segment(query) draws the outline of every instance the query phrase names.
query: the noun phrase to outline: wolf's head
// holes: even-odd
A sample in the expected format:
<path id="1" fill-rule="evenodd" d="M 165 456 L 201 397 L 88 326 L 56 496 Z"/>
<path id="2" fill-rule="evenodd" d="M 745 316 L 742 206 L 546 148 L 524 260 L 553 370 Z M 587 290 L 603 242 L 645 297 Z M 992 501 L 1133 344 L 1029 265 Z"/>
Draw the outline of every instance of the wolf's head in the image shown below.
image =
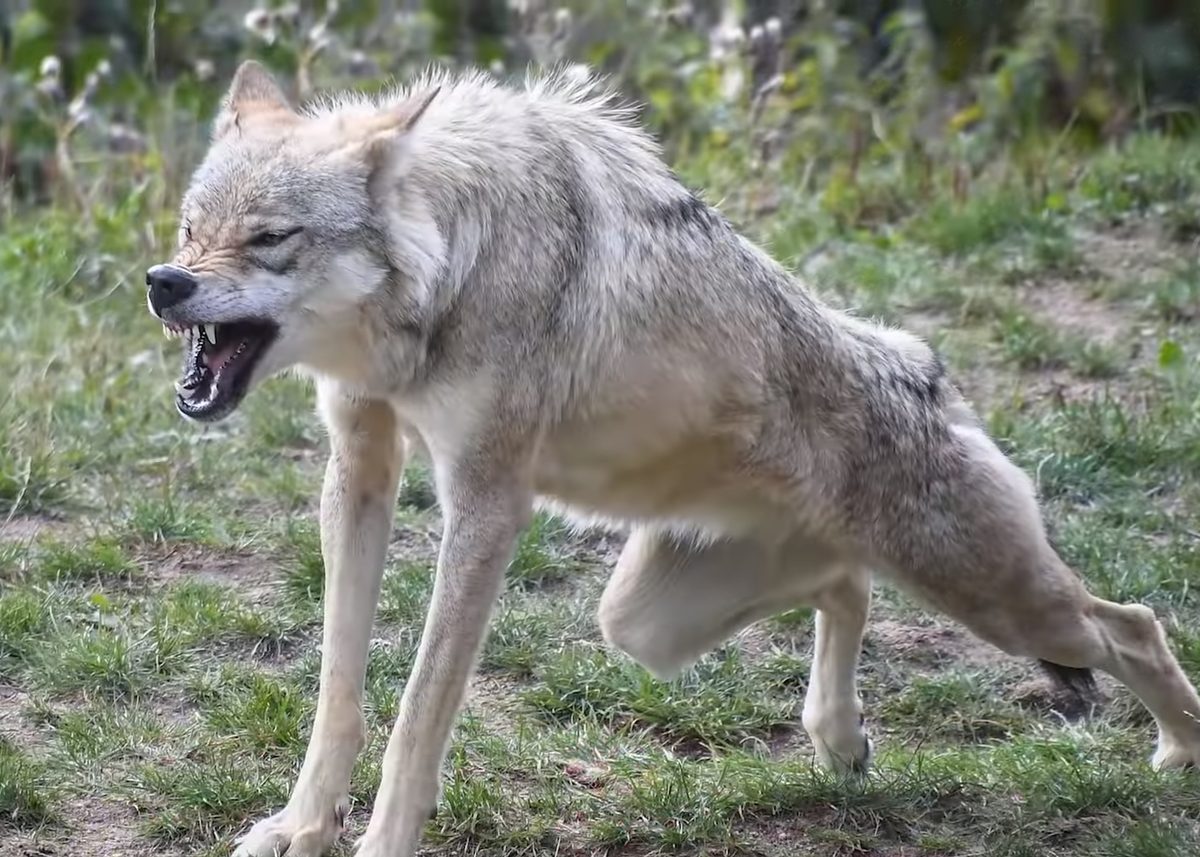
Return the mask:
<path id="1" fill-rule="evenodd" d="M 147 304 L 169 334 L 186 339 L 183 376 L 177 383 L 176 407 L 183 416 L 196 421 L 216 421 L 231 413 L 255 384 L 323 349 L 363 311 L 365 300 L 384 282 L 389 270 L 386 215 L 378 197 L 400 178 L 408 134 L 438 90 L 382 108 L 365 104 L 320 115 L 299 114 L 264 67 L 250 60 L 238 68 L 214 126 L 211 145 L 183 197 L 175 258 L 147 270 Z"/>

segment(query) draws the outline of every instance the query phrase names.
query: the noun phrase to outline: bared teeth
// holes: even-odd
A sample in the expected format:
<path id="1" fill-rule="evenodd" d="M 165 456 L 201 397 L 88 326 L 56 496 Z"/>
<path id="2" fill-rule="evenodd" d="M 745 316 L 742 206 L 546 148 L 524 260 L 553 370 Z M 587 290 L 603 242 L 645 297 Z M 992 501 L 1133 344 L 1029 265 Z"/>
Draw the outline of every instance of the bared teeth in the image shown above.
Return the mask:
<path id="1" fill-rule="evenodd" d="M 191 348 L 188 362 L 186 375 L 176 383 L 176 390 L 182 394 L 198 387 L 205 379 L 207 370 L 203 362 L 202 358 L 205 341 L 201 328 L 190 328 L 189 335 Z"/>
<path id="2" fill-rule="evenodd" d="M 215 326 L 215 324 L 205 324 L 205 330 L 210 344 L 216 344 L 217 340 L 217 336 Z"/>

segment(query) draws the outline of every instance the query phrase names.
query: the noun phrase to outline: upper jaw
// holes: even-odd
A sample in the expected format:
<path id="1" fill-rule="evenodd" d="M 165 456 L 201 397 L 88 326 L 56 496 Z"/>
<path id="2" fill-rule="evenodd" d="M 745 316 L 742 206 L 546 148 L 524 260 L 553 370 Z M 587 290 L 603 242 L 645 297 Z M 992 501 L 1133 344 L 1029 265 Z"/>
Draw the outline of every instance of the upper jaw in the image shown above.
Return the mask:
<path id="1" fill-rule="evenodd" d="M 210 342 L 215 342 L 217 338 L 216 329 L 218 323 L 211 322 L 206 324 L 191 323 L 185 324 L 162 320 L 162 326 L 164 334 L 168 339 L 177 339 L 187 335 L 194 335 L 196 328 L 204 328 Z"/>

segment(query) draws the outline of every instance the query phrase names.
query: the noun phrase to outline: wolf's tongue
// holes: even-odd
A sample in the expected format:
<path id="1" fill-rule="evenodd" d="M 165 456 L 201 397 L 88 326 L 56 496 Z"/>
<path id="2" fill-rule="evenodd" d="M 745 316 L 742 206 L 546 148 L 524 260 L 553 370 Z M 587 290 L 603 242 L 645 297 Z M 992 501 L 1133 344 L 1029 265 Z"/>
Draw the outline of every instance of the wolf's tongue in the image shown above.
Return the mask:
<path id="1" fill-rule="evenodd" d="M 218 346 L 214 345 L 211 350 L 205 350 L 203 356 L 206 365 L 215 373 L 219 373 L 233 356 L 235 356 L 240 345 L 240 341 L 234 340 Z"/>

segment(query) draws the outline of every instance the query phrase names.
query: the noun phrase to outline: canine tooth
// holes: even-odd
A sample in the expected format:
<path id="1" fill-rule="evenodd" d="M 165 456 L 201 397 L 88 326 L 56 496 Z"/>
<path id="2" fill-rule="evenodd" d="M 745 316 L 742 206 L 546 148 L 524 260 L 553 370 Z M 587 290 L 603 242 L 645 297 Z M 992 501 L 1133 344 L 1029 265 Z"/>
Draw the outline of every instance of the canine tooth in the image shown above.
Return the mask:
<path id="1" fill-rule="evenodd" d="M 215 324 L 205 324 L 205 330 L 210 343 L 216 343 Z"/>

